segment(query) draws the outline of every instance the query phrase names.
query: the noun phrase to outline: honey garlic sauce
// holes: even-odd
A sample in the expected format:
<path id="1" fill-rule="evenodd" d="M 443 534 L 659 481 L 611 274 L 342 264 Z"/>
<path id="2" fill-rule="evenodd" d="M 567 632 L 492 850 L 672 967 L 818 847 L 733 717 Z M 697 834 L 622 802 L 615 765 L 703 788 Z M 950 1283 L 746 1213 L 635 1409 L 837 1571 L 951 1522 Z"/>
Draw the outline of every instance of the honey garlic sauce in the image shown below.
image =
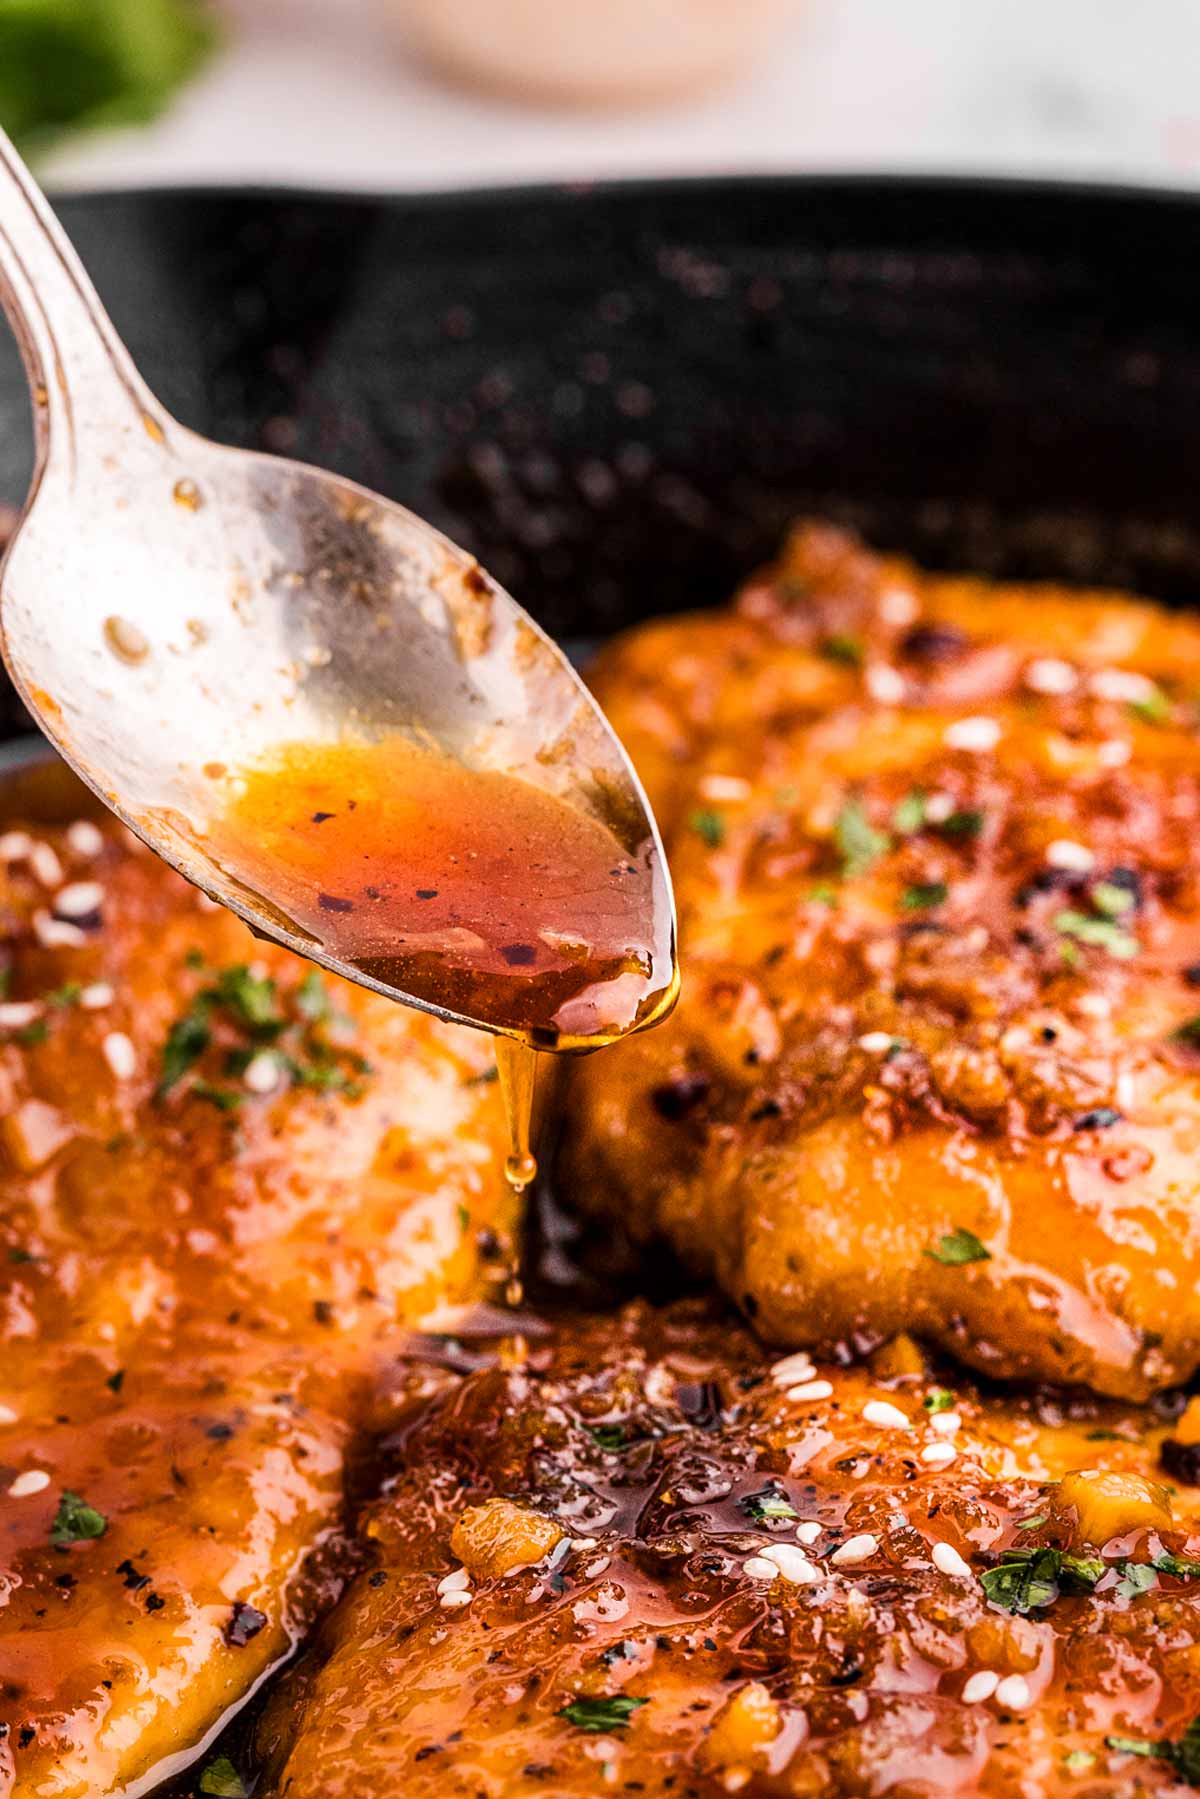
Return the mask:
<path id="1" fill-rule="evenodd" d="M 209 849 L 227 871 L 335 957 L 405 998 L 481 1025 L 501 1035 L 500 1069 L 512 1128 L 509 1180 L 524 1187 L 535 1172 L 528 1143 L 534 1050 L 595 1049 L 666 1015 L 677 990 L 672 910 L 667 879 L 653 838 L 624 842 L 616 819 L 610 824 L 511 774 L 474 768 L 397 735 L 374 742 L 287 743 L 230 777 L 227 803 L 209 830 Z"/>

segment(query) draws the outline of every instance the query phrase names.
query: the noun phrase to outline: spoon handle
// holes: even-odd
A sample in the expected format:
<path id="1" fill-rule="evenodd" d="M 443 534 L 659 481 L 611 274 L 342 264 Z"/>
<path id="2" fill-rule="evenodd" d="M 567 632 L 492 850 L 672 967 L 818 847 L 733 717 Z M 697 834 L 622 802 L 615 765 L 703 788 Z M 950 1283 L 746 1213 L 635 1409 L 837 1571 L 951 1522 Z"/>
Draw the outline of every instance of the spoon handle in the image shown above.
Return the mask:
<path id="1" fill-rule="evenodd" d="M 10 139 L 0 129 L 0 305 L 9 318 L 22 353 L 33 398 L 39 474 L 44 467 L 51 447 L 62 439 L 74 465 L 86 432 L 112 433 L 130 423 L 130 409 L 160 441 L 169 421 L 135 369 L 68 237 Z"/>

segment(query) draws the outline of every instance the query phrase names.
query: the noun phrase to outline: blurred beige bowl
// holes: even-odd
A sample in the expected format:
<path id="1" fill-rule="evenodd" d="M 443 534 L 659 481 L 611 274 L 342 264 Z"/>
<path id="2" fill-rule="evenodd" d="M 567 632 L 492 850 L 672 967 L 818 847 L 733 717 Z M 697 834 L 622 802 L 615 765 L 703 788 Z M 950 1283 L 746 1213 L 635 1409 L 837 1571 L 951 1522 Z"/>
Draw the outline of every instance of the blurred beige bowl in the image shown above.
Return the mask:
<path id="1" fill-rule="evenodd" d="M 535 98 L 591 104 L 619 104 L 671 97 L 718 85 L 736 76 L 767 44 L 775 28 L 797 12 L 798 0 L 382 0 L 388 14 L 402 25 L 406 37 L 431 63 L 458 79 Z"/>

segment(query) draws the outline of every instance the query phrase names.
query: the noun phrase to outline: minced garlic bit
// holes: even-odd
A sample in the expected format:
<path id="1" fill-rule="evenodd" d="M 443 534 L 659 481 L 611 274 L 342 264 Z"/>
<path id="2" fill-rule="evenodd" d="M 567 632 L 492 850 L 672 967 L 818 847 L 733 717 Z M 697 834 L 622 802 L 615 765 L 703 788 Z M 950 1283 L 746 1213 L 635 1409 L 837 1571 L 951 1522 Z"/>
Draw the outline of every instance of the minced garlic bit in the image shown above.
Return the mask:
<path id="1" fill-rule="evenodd" d="M 985 753 L 995 748 L 1003 733 L 997 720 L 984 716 L 972 716 L 955 721 L 949 725 L 944 733 L 944 742 L 948 748 L 970 752 Z"/>
<path id="2" fill-rule="evenodd" d="M 264 1051 L 255 1055 L 247 1065 L 242 1076 L 244 1087 L 253 1094 L 264 1095 L 272 1092 L 280 1085 L 281 1071 L 278 1059 L 271 1051 Z"/>
<path id="3" fill-rule="evenodd" d="M 90 916 L 99 910 L 104 900 L 104 888 L 97 882 L 81 881 L 68 884 L 58 890 L 53 899 L 53 913 L 57 918 L 71 920 Z"/>
<path id="4" fill-rule="evenodd" d="M 0 834 L 0 860 L 10 863 L 24 860 L 28 857 L 33 847 L 33 840 L 25 831 L 9 831 Z"/>
<path id="5" fill-rule="evenodd" d="M 1089 679 L 1089 689 L 1095 698 L 1116 703 L 1137 704 L 1152 699 L 1158 692 L 1156 685 L 1150 678 L 1138 672 L 1111 668 L 1098 670 L 1092 673 Z"/>
<path id="6" fill-rule="evenodd" d="M 955 1435 L 962 1425 L 962 1420 L 959 1412 L 948 1410 L 934 1415 L 928 1421 L 928 1428 L 941 1436 L 949 1437 Z"/>
<path id="7" fill-rule="evenodd" d="M 64 873 L 60 859 L 50 844 L 40 841 L 34 841 L 31 846 L 28 855 L 29 865 L 38 882 L 48 889 L 60 887 L 64 880 Z"/>
<path id="8" fill-rule="evenodd" d="M 84 986 L 78 995 L 78 1005 L 85 1010 L 102 1010 L 112 1004 L 115 997 L 114 990 L 110 984 L 102 981 Z"/>
<path id="9" fill-rule="evenodd" d="M 884 1054 L 893 1046 L 894 1039 L 891 1033 L 884 1031 L 873 1031 L 861 1035 L 857 1040 L 858 1047 L 868 1054 Z"/>
<path id="10" fill-rule="evenodd" d="M 904 680 L 899 671 L 887 664 L 870 664 L 864 672 L 864 684 L 868 693 L 873 700 L 882 705 L 899 705 L 905 697 L 906 689 Z"/>
<path id="11" fill-rule="evenodd" d="M 21 1030 L 35 1022 L 43 1014 L 40 1003 L 25 1001 L 0 1002 L 0 1030 Z"/>
<path id="12" fill-rule="evenodd" d="M 0 1426 L 12 1425 L 18 1422 L 19 1416 L 18 1412 L 8 1405 L 0 1402 Z"/>
<path id="13" fill-rule="evenodd" d="M 34 1469 L 19 1474 L 8 1487 L 8 1497 L 21 1498 L 33 1496 L 45 1490 L 51 1484 L 51 1476 L 47 1471 Z"/>
<path id="14" fill-rule="evenodd" d="M 736 803 L 748 799 L 752 791 L 750 782 L 741 777 L 713 773 L 703 776 L 698 784 L 700 796 L 711 802 L 728 803 Z"/>

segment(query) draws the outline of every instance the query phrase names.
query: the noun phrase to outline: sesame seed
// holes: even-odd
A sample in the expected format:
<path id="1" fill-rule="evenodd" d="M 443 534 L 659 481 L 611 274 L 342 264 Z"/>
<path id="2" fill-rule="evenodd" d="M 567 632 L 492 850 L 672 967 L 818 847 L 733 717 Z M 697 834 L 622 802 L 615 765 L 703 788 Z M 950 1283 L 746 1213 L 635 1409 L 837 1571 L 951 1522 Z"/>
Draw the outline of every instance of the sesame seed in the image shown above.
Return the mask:
<path id="1" fill-rule="evenodd" d="M 810 1585 L 822 1579 L 821 1572 L 798 1547 L 786 1544 L 776 1544 L 763 1549 L 758 1559 L 773 1563 L 785 1580 L 793 1584 Z"/>
<path id="2" fill-rule="evenodd" d="M 110 1070 L 116 1079 L 123 1081 L 132 1078 L 137 1069 L 137 1056 L 132 1040 L 123 1032 L 115 1031 L 107 1034 L 102 1041 L 101 1049 Z"/>
<path id="3" fill-rule="evenodd" d="M 248 1091 L 261 1095 L 267 1094 L 275 1090 L 279 1084 L 281 1072 L 277 1058 L 268 1050 L 254 1056 L 246 1067 L 243 1073 L 243 1082 Z"/>
<path id="4" fill-rule="evenodd" d="M 1134 671 L 1115 669 L 1102 669 L 1094 672 L 1089 679 L 1090 692 L 1097 698 L 1105 701 L 1134 704 L 1152 699 L 1158 691 L 1154 682 L 1144 675 Z"/>
<path id="5" fill-rule="evenodd" d="M 799 1402 L 821 1400 L 830 1398 L 834 1390 L 829 1380 L 817 1379 L 788 1389 L 783 1396 L 789 1400 Z"/>
<path id="6" fill-rule="evenodd" d="M 884 622 L 897 627 L 902 627 L 912 624 L 918 615 L 919 605 L 916 595 L 910 590 L 899 587 L 888 587 L 880 593 L 878 603 L 879 615 Z"/>
<path id="7" fill-rule="evenodd" d="M 796 1529 L 796 1536 L 799 1543 L 806 1546 L 811 1546 L 822 1533 L 823 1527 L 817 1521 L 806 1521 L 799 1524 Z"/>
<path id="8" fill-rule="evenodd" d="M 772 1581 L 779 1577 L 780 1571 L 774 1562 L 765 1558 L 765 1556 L 756 1555 L 747 1559 L 743 1565 L 743 1572 L 751 1578 L 758 1580 Z"/>
<path id="9" fill-rule="evenodd" d="M 898 705 L 903 701 L 906 691 L 905 681 L 899 671 L 886 664 L 871 664 L 865 670 L 864 683 L 869 696 L 881 705 Z"/>
<path id="10" fill-rule="evenodd" d="M 1049 866 L 1062 870 L 1085 873 L 1094 867 L 1095 857 L 1087 847 L 1070 839 L 1055 839 L 1046 847 L 1045 859 Z"/>
<path id="11" fill-rule="evenodd" d="M 815 1374 L 814 1365 L 806 1352 L 797 1352 L 776 1362 L 770 1370 L 771 1379 L 778 1386 L 788 1386 L 799 1380 L 810 1380 Z"/>
<path id="12" fill-rule="evenodd" d="M 937 825 L 945 822 L 955 812 L 955 801 L 952 795 L 944 791 L 937 791 L 929 795 L 925 803 L 925 818 L 929 823 Z"/>
<path id="13" fill-rule="evenodd" d="M 1084 1016 L 1096 1019 L 1108 1019 L 1111 1014 L 1111 1002 L 1106 995 L 1099 993 L 1083 993 L 1074 999 L 1074 1009 Z"/>
<path id="14" fill-rule="evenodd" d="M 872 1400 L 863 1406 L 862 1416 L 865 1422 L 885 1428 L 908 1430 L 909 1426 L 909 1418 L 901 1409 L 886 1401 Z"/>
<path id="15" fill-rule="evenodd" d="M 1025 672 L 1025 683 L 1032 691 L 1049 695 L 1060 695 L 1069 692 L 1076 684 L 1077 674 L 1071 664 L 1056 658 L 1039 658 L 1029 664 Z"/>
<path id="16" fill-rule="evenodd" d="M 97 882 L 75 882 L 61 888 L 56 894 L 53 901 L 53 912 L 56 917 L 69 920 L 88 916 L 97 912 L 104 901 L 104 888 Z"/>
<path id="17" fill-rule="evenodd" d="M 948 1437 L 954 1435 L 961 1427 L 962 1422 L 960 1414 L 952 1410 L 933 1415 L 929 1420 L 929 1428 L 939 1435 Z"/>
<path id="18" fill-rule="evenodd" d="M 46 1471 L 34 1469 L 19 1474 L 8 1487 L 8 1496 L 15 1498 L 22 1498 L 35 1495 L 43 1491 L 50 1485 L 51 1477 Z"/>
<path id="19" fill-rule="evenodd" d="M 973 1578 L 972 1571 L 969 1565 L 955 1548 L 947 1542 L 939 1541 L 932 1546 L 931 1555 L 933 1563 L 938 1570 L 949 1577 L 969 1580 Z"/>
<path id="20" fill-rule="evenodd" d="M 853 1565 L 867 1560 L 877 1552 L 879 1546 L 877 1537 L 870 1533 L 863 1533 L 851 1537 L 836 1550 L 830 1558 L 831 1562 L 838 1565 Z"/>
<path id="21" fill-rule="evenodd" d="M 104 846 L 104 838 L 98 827 L 90 820 L 83 819 L 72 822 L 67 828 L 66 839 L 68 846 L 76 855 L 86 858 L 91 858 L 99 854 Z"/>
<path id="22" fill-rule="evenodd" d="M 716 802 L 738 802 L 749 798 L 752 790 L 749 782 L 741 777 L 729 776 L 714 773 L 704 776 L 699 783 L 699 792 L 704 799 Z"/>
<path id="23" fill-rule="evenodd" d="M 1096 759 L 1100 766 L 1108 768 L 1120 767 L 1128 763 L 1132 755 L 1132 747 L 1127 739 L 1108 739 L 1099 743 L 1096 750 Z"/>
<path id="24" fill-rule="evenodd" d="M 892 1046 L 894 1039 L 891 1033 L 884 1031 L 873 1031 L 861 1035 L 857 1040 L 858 1047 L 868 1054 L 885 1054 Z"/>
<path id="25" fill-rule="evenodd" d="M 25 1028 L 41 1016 L 42 1008 L 37 1002 L 0 1002 L 0 1029 L 16 1030 Z"/>
<path id="26" fill-rule="evenodd" d="M 439 1602 L 442 1607 L 448 1609 L 455 1609 L 467 1606 L 472 1602 L 473 1595 L 470 1591 L 458 1590 L 452 1590 L 442 1595 Z"/>
<path id="27" fill-rule="evenodd" d="M 40 945 L 45 948 L 74 948 L 84 946 L 87 941 L 85 933 L 72 923 L 53 918 L 48 911 L 40 910 L 33 915 L 33 931 Z"/>
<path id="28" fill-rule="evenodd" d="M 11 831 L 0 834 L 0 858 L 6 862 L 15 862 L 25 859 L 29 854 L 33 846 L 33 841 L 27 832 L 20 831 Z"/>
<path id="29" fill-rule="evenodd" d="M 1014 1674 L 1000 1680 L 995 1690 L 996 1701 L 1001 1706 L 1017 1710 L 1026 1708 L 1031 1703 L 1031 1693 L 1028 1681 L 1022 1675 Z"/>
<path id="30" fill-rule="evenodd" d="M 115 996 L 113 987 L 108 982 L 99 982 L 86 985 L 79 994 L 78 1004 L 85 1010 L 97 1010 L 104 1009 L 112 1004 Z"/>
<path id="31" fill-rule="evenodd" d="M 934 1442 L 920 1451 L 920 1460 L 932 1468 L 947 1468 L 956 1458 L 957 1452 L 953 1445 L 947 1442 Z"/>
<path id="32" fill-rule="evenodd" d="M 37 841 L 31 845 L 28 856 L 31 869 L 38 881 L 47 888 L 56 888 L 62 885 L 64 873 L 59 856 L 48 843 Z"/>
<path id="33" fill-rule="evenodd" d="M 968 1704 L 980 1703 L 992 1697 L 998 1687 L 1000 1678 L 998 1674 L 989 1670 L 981 1670 L 970 1676 L 964 1685 L 961 1696 L 963 1701 Z"/>
<path id="34" fill-rule="evenodd" d="M 440 1595 L 450 1592 L 466 1590 L 471 1584 L 471 1576 L 465 1567 L 459 1567 L 446 1574 L 438 1583 L 437 1590 Z"/>
<path id="35" fill-rule="evenodd" d="M 995 748 L 1003 734 L 997 720 L 984 716 L 973 716 L 953 722 L 944 733 L 944 742 L 948 748 L 970 752 L 985 753 Z"/>

